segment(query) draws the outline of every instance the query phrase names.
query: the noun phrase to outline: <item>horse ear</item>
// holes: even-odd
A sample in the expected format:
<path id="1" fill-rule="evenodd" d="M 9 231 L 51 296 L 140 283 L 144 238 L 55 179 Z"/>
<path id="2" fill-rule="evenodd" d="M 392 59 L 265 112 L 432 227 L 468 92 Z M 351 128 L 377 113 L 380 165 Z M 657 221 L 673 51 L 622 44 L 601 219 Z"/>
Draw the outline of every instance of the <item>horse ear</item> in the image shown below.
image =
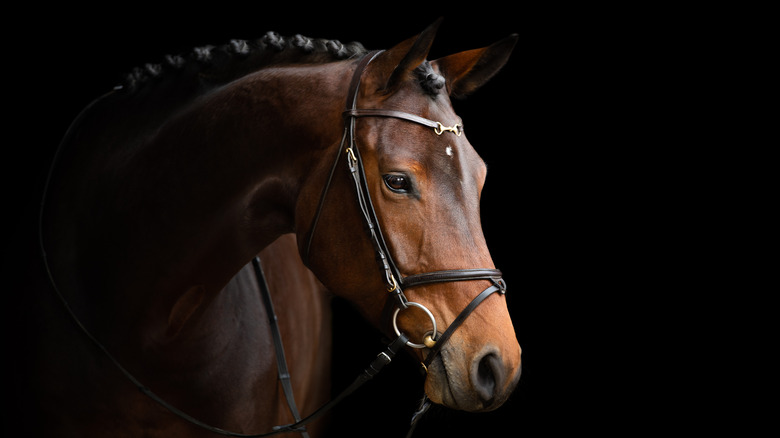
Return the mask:
<path id="1" fill-rule="evenodd" d="M 395 90 L 406 78 L 408 73 L 420 65 L 426 58 L 442 20 L 440 18 L 418 35 L 409 39 L 382 53 L 372 63 L 370 67 L 371 72 L 376 75 L 384 91 L 389 93 Z"/>
<path id="2" fill-rule="evenodd" d="M 446 80 L 447 88 L 452 97 L 464 97 L 479 88 L 495 75 L 506 63 L 518 39 L 518 35 L 514 34 L 487 47 L 458 53 L 431 62 L 433 66 L 438 66 L 439 70 Z"/>

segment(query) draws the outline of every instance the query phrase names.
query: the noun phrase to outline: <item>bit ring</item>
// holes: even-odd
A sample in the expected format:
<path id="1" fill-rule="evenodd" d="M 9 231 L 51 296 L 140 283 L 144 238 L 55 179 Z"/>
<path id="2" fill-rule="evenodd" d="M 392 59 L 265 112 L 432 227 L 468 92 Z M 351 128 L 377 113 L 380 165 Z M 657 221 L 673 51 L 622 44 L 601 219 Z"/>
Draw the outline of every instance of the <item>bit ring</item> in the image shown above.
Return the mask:
<path id="1" fill-rule="evenodd" d="M 437 328 L 436 321 L 433 315 L 426 307 L 421 304 L 414 302 L 406 302 L 407 306 L 417 307 L 424 311 L 430 319 L 432 323 L 433 327 L 432 333 L 437 333 Z M 400 337 L 400 331 L 397 324 L 397 317 L 400 312 L 401 308 L 396 308 L 393 315 L 392 321 L 394 330 L 396 335 Z M 407 345 L 410 347 L 419 349 L 426 348 L 430 348 L 425 344 L 417 344 L 407 340 Z"/>

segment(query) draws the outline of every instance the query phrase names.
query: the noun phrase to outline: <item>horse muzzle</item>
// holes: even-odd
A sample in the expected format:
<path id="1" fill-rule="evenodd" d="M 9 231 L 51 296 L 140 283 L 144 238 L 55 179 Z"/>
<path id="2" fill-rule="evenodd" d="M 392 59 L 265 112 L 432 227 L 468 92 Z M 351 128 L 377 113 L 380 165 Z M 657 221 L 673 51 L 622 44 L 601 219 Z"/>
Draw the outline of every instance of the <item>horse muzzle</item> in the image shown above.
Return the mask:
<path id="1" fill-rule="evenodd" d="M 521 365 L 505 359 L 499 349 L 490 345 L 486 346 L 469 360 L 464 349 L 458 347 L 456 342 L 441 351 L 428 367 L 428 376 L 425 383 L 426 394 L 434 402 L 452 408 L 471 412 L 490 411 L 498 408 L 508 399 L 518 383 L 521 372 Z M 519 358 L 519 344 L 517 356 Z"/>

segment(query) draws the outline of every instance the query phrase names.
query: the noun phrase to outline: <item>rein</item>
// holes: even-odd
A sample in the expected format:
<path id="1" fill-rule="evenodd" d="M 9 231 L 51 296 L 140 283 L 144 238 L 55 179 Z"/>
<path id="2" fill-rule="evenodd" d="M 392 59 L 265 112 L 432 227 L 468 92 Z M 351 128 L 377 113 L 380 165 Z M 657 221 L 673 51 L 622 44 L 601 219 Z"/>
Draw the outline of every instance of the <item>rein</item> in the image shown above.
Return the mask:
<path id="1" fill-rule="evenodd" d="M 422 365 L 426 371 L 453 333 L 484 300 L 494 293 L 504 294 L 507 290 L 500 270 L 494 269 L 465 269 L 445 270 L 402 276 L 391 255 L 382 233 L 370 196 L 363 164 L 354 134 L 356 119 L 364 117 L 387 117 L 401 119 L 432 128 L 438 136 L 446 131 L 461 136 L 463 129 L 460 123 L 450 126 L 402 111 L 381 109 L 356 109 L 357 95 L 362 73 L 368 65 L 381 51 L 373 51 L 366 54 L 359 62 L 351 80 L 347 101 L 344 135 L 328 179 L 323 189 L 309 235 L 303 260 L 308 264 L 309 254 L 319 218 L 336 168 L 343 151 L 347 156 L 347 164 L 354 183 L 358 202 L 383 274 L 383 281 L 389 293 L 384 313 L 387 317 L 393 311 L 391 319 L 397 338 L 388 344 L 352 383 L 337 396 L 306 417 L 301 418 L 295 403 L 281 337 L 267 284 L 258 257 L 253 258 L 253 267 L 269 318 L 277 357 L 278 375 L 295 423 L 273 427 L 271 432 L 256 434 L 245 434 L 227 431 L 204 423 L 173 406 L 145 386 L 116 359 L 107 349 L 81 322 L 58 287 L 48 263 L 43 236 L 43 219 L 48 189 L 61 151 L 85 114 L 110 93 L 95 100 L 86 107 L 72 123 L 56 151 L 48 172 L 41 199 L 38 222 L 39 247 L 45 271 L 55 294 L 77 327 L 114 365 L 131 383 L 149 398 L 175 415 L 205 430 L 224 436 L 250 438 L 268 437 L 282 433 L 297 432 L 308 438 L 305 426 L 328 411 L 381 371 L 404 346 L 430 349 Z M 409 301 L 403 293 L 403 289 L 433 283 L 474 280 L 488 280 L 493 283 L 473 299 L 442 334 L 438 334 L 434 315 L 421 304 Z M 413 343 L 398 329 L 396 320 L 399 313 L 410 307 L 417 307 L 426 312 L 432 322 L 433 330 L 422 344 Z M 420 407 L 413 417 L 407 438 L 411 436 L 418 421 L 432 404 L 424 395 Z"/>

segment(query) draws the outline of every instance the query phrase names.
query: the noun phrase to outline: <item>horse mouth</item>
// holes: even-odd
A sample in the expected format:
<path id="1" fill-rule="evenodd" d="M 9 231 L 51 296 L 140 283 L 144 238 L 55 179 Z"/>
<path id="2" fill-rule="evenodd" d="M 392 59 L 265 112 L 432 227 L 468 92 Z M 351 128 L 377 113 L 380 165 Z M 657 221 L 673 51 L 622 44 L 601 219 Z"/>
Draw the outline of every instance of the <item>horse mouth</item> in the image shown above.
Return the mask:
<path id="1" fill-rule="evenodd" d="M 449 371 L 451 367 L 447 363 L 447 358 L 449 355 L 445 349 L 441 351 L 431 364 L 429 371 L 432 369 L 437 377 L 438 382 L 441 389 L 441 404 L 450 408 L 459 409 L 457 398 L 453 393 L 453 380 Z"/>
<path id="2" fill-rule="evenodd" d="M 468 411 L 477 411 L 482 410 L 480 406 L 472 406 L 466 401 L 470 397 L 464 397 L 465 393 L 462 381 L 468 386 L 468 377 L 462 373 L 458 371 L 459 369 L 456 365 L 457 359 L 453 358 L 451 350 L 446 348 L 441 350 L 437 356 L 432 362 L 428 368 L 428 377 L 426 380 L 426 392 L 431 400 L 437 403 L 453 409 Z"/>

